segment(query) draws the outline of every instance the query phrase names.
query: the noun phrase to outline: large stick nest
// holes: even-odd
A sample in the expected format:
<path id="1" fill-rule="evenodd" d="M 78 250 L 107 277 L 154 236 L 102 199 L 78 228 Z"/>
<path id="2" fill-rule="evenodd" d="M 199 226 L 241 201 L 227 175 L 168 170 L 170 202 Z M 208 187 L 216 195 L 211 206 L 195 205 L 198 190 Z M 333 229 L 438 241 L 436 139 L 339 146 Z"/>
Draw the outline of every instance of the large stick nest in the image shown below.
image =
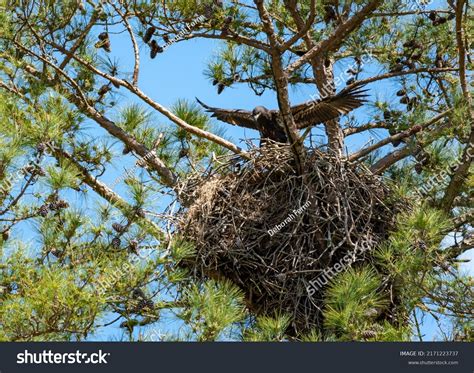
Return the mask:
<path id="1" fill-rule="evenodd" d="M 367 249 L 367 242 L 377 243 L 385 239 L 393 227 L 395 212 L 400 209 L 399 204 L 389 202 L 390 190 L 379 177 L 375 176 L 362 164 L 350 164 L 319 150 L 309 148 L 302 175 L 296 175 L 292 153 L 288 146 L 269 144 L 264 147 L 251 150 L 251 159 L 231 158 L 221 160 L 220 165 L 209 172 L 191 177 L 181 185 L 180 199 L 182 206 L 178 229 L 183 237 L 194 244 L 196 251 L 195 258 L 185 264 L 199 277 L 228 278 L 245 291 L 249 307 L 258 314 L 273 315 L 277 312 L 292 316 L 292 329 L 295 333 L 321 327 L 324 289 L 310 296 L 307 289 L 310 282 L 349 254 L 356 264 L 370 260 L 371 251 Z"/>

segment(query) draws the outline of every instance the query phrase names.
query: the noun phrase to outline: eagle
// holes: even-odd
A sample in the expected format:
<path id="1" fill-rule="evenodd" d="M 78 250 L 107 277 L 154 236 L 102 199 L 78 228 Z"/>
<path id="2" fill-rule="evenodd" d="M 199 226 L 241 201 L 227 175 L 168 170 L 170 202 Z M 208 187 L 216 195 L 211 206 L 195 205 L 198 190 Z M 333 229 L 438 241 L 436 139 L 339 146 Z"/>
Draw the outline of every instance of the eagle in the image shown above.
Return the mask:
<path id="1" fill-rule="evenodd" d="M 304 103 L 291 107 L 291 112 L 293 116 L 297 129 L 303 129 L 307 127 L 323 123 L 337 118 L 348 113 L 361 106 L 366 102 L 366 92 L 368 91 L 361 86 L 343 90 L 337 94 L 320 99 L 308 101 Z M 230 124 L 252 129 L 259 131 L 262 145 L 262 140 L 267 139 L 282 143 L 287 143 L 288 139 L 278 110 L 270 110 L 262 106 L 257 106 L 251 111 L 239 109 L 223 109 L 208 106 L 197 98 L 197 102 L 216 118 L 219 120 Z"/>

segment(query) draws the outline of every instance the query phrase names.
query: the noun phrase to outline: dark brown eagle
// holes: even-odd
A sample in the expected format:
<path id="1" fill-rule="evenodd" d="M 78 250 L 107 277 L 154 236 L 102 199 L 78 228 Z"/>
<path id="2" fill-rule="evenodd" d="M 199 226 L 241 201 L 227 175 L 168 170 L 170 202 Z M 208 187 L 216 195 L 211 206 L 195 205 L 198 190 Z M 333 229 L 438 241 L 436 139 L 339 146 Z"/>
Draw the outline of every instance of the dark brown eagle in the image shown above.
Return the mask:
<path id="1" fill-rule="evenodd" d="M 351 89 L 343 90 L 336 95 L 317 100 L 308 101 L 290 108 L 298 130 L 311 126 L 327 122 L 340 116 L 346 114 L 362 105 L 366 102 L 366 90 L 359 86 Z M 239 109 L 221 109 L 208 106 L 196 98 L 199 103 L 218 120 L 231 124 L 256 130 L 260 132 L 261 139 L 269 139 L 283 143 L 287 143 L 287 136 L 281 120 L 280 114 L 278 110 L 270 110 L 262 106 L 257 106 L 251 111 Z"/>

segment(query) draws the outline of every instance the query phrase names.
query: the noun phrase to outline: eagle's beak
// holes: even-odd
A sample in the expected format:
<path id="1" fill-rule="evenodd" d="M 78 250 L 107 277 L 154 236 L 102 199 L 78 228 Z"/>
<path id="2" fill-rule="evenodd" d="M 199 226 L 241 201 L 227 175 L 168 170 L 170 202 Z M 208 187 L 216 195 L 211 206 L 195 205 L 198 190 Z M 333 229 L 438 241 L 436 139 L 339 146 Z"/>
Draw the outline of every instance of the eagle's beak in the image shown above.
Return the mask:
<path id="1" fill-rule="evenodd" d="M 255 114 L 253 117 L 255 121 L 256 122 L 257 122 L 261 114 L 262 113 L 257 113 L 259 114 Z"/>

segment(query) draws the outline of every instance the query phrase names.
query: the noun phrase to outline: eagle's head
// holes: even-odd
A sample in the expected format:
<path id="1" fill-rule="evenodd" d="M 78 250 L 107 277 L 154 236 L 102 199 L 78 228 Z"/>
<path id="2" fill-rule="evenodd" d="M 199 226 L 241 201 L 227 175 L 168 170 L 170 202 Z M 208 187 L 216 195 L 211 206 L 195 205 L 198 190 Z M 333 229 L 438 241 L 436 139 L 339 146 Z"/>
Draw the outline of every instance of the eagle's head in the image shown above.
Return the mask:
<path id="1" fill-rule="evenodd" d="M 268 110 L 264 107 L 262 106 L 258 106 L 254 108 L 252 112 L 252 115 L 255 121 L 258 123 L 260 117 L 268 117 Z"/>

